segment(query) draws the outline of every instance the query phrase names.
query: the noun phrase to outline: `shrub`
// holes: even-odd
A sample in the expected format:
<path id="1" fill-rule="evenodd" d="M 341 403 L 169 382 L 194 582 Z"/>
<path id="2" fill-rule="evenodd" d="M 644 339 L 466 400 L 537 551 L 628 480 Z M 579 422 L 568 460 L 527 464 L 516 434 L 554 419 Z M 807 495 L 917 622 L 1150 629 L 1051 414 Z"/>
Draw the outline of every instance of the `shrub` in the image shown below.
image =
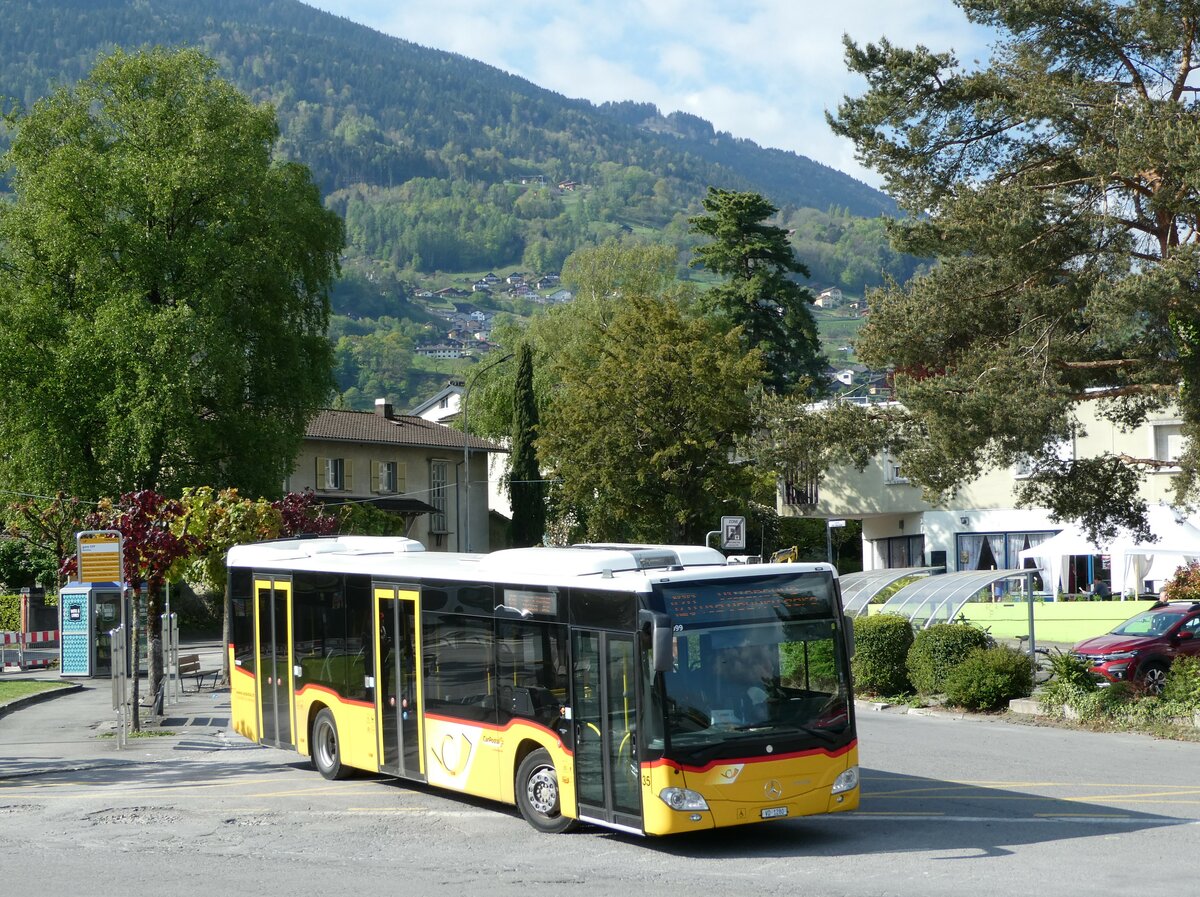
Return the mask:
<path id="1" fill-rule="evenodd" d="M 912 646 L 907 652 L 906 665 L 910 681 L 921 695 L 941 694 L 945 689 L 945 680 L 950 671 L 965 660 L 973 649 L 988 647 L 989 637 L 983 630 L 968 624 L 954 623 L 944 623 L 933 625 L 916 633 Z"/>
<path id="2" fill-rule="evenodd" d="M 20 594 L 0 595 L 0 631 L 18 631 L 20 627 Z"/>
<path id="3" fill-rule="evenodd" d="M 1032 693 L 1033 679 L 1028 656 L 1018 650 L 1004 646 L 973 649 L 964 660 L 949 671 L 945 677 L 944 684 L 947 703 L 971 710 L 997 710 L 1014 698 L 1027 697 Z"/>
<path id="4" fill-rule="evenodd" d="M 914 639 L 912 625 L 905 617 L 892 614 L 881 614 L 856 619 L 854 625 L 855 647 L 852 669 L 856 690 L 871 694 L 898 695 L 912 691 L 906 667 L 906 658 Z"/>
<path id="5" fill-rule="evenodd" d="M 1176 657 L 1171 667 L 1162 692 L 1162 701 L 1174 703 L 1193 710 L 1200 709 L 1200 657 L 1192 656 Z"/>
<path id="6" fill-rule="evenodd" d="M 1071 685 L 1079 687 L 1082 691 L 1094 691 L 1099 687 L 1095 678 L 1090 674 L 1088 665 L 1071 654 L 1057 649 L 1048 653 L 1049 664 L 1053 672 L 1052 683 Z"/>
<path id="7" fill-rule="evenodd" d="M 1200 562 L 1190 561 L 1183 567 L 1179 568 L 1171 579 L 1164 583 L 1161 593 L 1161 599 L 1169 601 L 1200 601 Z"/>

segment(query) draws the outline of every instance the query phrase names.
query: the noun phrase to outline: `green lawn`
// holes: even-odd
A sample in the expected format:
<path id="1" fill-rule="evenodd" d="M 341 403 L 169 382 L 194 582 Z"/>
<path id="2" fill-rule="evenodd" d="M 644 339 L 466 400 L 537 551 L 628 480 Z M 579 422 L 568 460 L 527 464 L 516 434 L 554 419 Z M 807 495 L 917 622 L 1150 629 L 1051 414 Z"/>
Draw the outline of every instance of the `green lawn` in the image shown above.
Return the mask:
<path id="1" fill-rule="evenodd" d="M 67 687 L 68 683 L 40 681 L 5 681 L 0 678 L 0 704 L 22 697 L 58 688 Z"/>

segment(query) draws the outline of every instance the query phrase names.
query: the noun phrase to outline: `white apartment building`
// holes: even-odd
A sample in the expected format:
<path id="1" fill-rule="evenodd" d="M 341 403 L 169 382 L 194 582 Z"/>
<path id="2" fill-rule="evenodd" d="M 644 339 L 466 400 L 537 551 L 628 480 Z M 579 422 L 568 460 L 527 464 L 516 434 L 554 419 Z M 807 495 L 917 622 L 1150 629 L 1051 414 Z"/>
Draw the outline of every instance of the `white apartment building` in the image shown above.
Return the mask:
<path id="1" fill-rule="evenodd" d="M 913 566 L 943 566 L 949 571 L 1022 568 L 1019 552 L 1038 545 L 1067 526 L 1051 519 L 1047 508 L 1017 508 L 1014 493 L 1024 473 L 1019 469 L 991 470 L 965 486 L 943 506 L 925 502 L 919 488 L 909 483 L 895 459 L 879 456 L 861 472 L 852 467 L 830 469 L 818 483 L 782 483 L 778 499 L 780 515 L 860 519 L 863 526 L 863 570 Z M 1159 414 L 1133 431 L 1123 431 L 1096 415 L 1095 403 L 1081 403 L 1077 414 L 1083 433 L 1061 449 L 1064 457 L 1092 457 L 1104 452 L 1167 460 L 1178 459 L 1182 445 L 1181 421 L 1169 414 Z M 1068 591 L 1086 591 L 1096 580 L 1111 581 L 1107 555 L 1077 556 L 1063 579 Z M 1142 494 L 1150 505 L 1169 503 L 1172 496 L 1171 469 L 1147 473 Z"/>

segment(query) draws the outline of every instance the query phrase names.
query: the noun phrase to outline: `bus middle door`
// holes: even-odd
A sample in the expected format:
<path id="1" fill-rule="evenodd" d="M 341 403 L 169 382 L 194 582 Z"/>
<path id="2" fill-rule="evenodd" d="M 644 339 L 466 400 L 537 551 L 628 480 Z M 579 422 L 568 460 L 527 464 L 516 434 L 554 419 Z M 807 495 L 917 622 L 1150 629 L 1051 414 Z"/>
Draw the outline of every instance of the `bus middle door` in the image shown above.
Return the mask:
<path id="1" fill-rule="evenodd" d="M 411 779 L 425 781 L 422 720 L 423 706 L 422 681 L 419 675 L 418 660 L 422 655 L 419 621 L 419 592 L 415 589 L 377 584 L 373 588 L 377 624 L 375 635 L 375 687 L 379 754 L 381 771 Z"/>
<path id="2" fill-rule="evenodd" d="M 572 710 L 575 726 L 575 781 L 580 819 L 640 833 L 642 829 L 640 774 L 636 737 L 637 653 L 634 635 L 593 630 L 577 629 L 572 632 L 573 662 L 572 684 L 573 692 Z"/>
<path id="3" fill-rule="evenodd" d="M 291 580 L 269 577 L 255 580 L 255 624 L 257 636 L 256 687 L 258 702 L 260 742 L 282 748 L 295 748 L 295 721 L 292 649 Z"/>

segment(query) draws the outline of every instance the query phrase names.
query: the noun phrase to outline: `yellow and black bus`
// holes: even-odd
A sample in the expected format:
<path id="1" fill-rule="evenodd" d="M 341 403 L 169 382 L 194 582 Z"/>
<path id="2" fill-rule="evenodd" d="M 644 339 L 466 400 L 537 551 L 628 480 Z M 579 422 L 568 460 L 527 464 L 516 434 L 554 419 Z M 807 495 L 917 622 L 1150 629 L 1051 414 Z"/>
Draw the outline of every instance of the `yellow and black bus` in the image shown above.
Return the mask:
<path id="1" fill-rule="evenodd" d="M 485 556 L 424 551 L 420 543 L 401 538 L 343 537 L 262 543 L 234 548 L 228 557 L 233 619 L 231 653 L 233 726 L 251 740 L 305 754 L 326 778 L 343 778 L 355 769 L 383 773 L 512 804 L 537 829 L 557 833 L 582 821 L 628 832 L 658 835 L 855 809 L 859 801 L 857 746 L 849 668 L 852 634 L 842 612 L 835 570 L 825 564 L 728 565 L 721 553 L 705 547 L 608 545 L 501 550 Z"/>

